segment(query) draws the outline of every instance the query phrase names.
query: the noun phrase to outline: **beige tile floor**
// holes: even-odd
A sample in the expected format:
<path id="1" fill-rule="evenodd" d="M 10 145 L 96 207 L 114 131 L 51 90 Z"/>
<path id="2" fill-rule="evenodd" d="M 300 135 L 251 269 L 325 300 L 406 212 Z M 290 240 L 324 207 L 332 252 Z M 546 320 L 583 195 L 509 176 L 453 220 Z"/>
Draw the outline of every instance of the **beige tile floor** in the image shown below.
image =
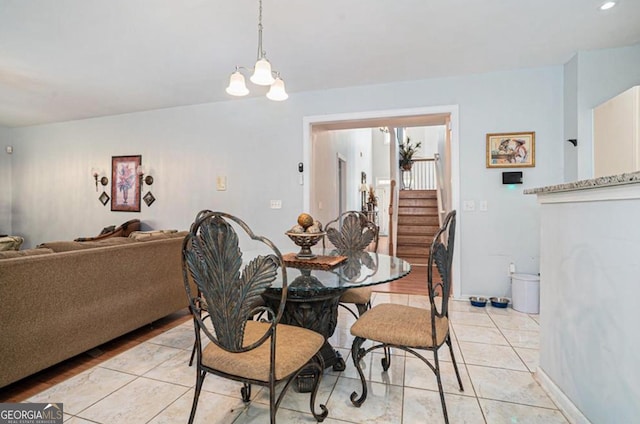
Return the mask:
<path id="1" fill-rule="evenodd" d="M 520 313 L 512 309 L 476 308 L 463 301 L 452 301 L 450 314 L 455 352 L 464 385 L 464 392 L 459 392 L 448 350 L 441 349 L 444 390 L 451 423 L 509 424 L 518 423 L 567 423 L 565 418 L 535 380 L 533 373 L 537 369 L 539 332 L 537 316 Z M 67 423 L 135 424 L 140 423 L 162 424 L 185 423 L 189 417 L 196 371 L 187 365 L 193 341 L 192 323 L 188 321 L 101 364 L 30 398 L 28 402 L 63 402 Z M 404 352 L 395 352 L 390 370 L 383 372 L 380 363 L 381 355 L 375 352 L 367 357 L 365 372 L 369 379 L 369 396 L 360 409 L 353 406 L 348 398 L 353 390 L 360 391 L 359 380 L 350 358 L 351 337 L 348 330 L 354 319 L 343 311 L 331 343 L 341 351 L 347 362 L 347 369 L 341 373 L 328 370 L 324 375 L 317 399 L 329 408 L 328 424 L 349 423 L 407 424 L 443 421 L 435 377 L 425 364 Z M 268 422 L 268 394 L 261 388 L 255 387 L 252 401 L 246 405 L 241 401 L 239 384 L 209 375 L 205 381 L 196 417 L 196 423 L 226 423 L 243 424 Z M 308 423 L 314 421 L 308 410 L 308 395 L 289 390 L 277 414 L 278 423 Z M 374 293 L 374 303 L 390 302 L 421 306 L 427 304 L 427 298 L 419 296 Z"/>

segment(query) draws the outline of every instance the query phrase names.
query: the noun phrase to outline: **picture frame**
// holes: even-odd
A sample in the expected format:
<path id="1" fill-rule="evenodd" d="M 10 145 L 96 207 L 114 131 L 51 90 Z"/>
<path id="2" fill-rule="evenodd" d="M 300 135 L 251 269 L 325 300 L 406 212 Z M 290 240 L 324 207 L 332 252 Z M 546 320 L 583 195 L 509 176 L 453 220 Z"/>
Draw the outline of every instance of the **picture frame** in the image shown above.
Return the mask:
<path id="1" fill-rule="evenodd" d="M 111 211 L 136 212 L 140 212 L 141 200 L 141 194 L 140 179 L 137 172 L 138 168 L 141 164 L 141 155 L 133 156 L 112 156 L 112 165 Z"/>
<path id="2" fill-rule="evenodd" d="M 535 132 L 513 132 L 509 133 L 488 133 L 486 136 L 486 168 L 510 168 L 535 167 Z"/>
<path id="3" fill-rule="evenodd" d="M 148 207 L 152 205 L 155 201 L 156 200 L 153 194 L 149 191 L 143 197 L 143 199 Z"/>
<path id="4" fill-rule="evenodd" d="M 101 195 L 99 196 L 99 200 L 102 204 L 104 207 L 109 202 L 110 198 L 106 191 L 103 191 Z"/>

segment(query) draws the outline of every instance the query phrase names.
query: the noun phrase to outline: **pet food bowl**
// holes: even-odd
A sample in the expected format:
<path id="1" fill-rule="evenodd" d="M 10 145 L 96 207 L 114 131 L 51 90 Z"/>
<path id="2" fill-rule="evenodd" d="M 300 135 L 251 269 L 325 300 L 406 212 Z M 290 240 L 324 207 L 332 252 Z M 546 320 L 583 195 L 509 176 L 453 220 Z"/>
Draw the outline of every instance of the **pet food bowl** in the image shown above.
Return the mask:
<path id="1" fill-rule="evenodd" d="M 505 308 L 509 305 L 510 299 L 502 297 L 492 297 L 490 298 L 491 304 L 492 306 L 498 308 Z"/>
<path id="2" fill-rule="evenodd" d="M 485 307 L 487 302 L 487 298 L 483 297 L 473 296 L 472 295 L 469 299 L 472 306 L 479 307 Z"/>

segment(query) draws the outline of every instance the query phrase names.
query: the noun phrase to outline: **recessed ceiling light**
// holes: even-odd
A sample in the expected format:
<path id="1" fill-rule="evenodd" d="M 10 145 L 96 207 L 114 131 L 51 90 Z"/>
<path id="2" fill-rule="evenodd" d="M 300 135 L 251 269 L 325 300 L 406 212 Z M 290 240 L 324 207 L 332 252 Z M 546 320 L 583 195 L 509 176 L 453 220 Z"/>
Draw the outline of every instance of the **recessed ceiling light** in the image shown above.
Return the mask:
<path id="1" fill-rule="evenodd" d="M 604 11 L 613 8 L 616 4 L 616 2 L 614 1 L 607 1 L 600 6 L 600 10 Z"/>

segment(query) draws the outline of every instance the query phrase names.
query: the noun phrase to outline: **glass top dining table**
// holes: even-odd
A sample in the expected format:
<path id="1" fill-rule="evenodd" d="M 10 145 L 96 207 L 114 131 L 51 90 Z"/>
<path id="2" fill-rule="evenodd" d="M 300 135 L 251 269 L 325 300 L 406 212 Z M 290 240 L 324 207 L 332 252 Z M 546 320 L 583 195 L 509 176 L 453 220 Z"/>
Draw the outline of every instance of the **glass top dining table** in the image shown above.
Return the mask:
<path id="1" fill-rule="evenodd" d="M 386 283 L 399 279 L 410 273 L 411 269 L 411 264 L 400 258 L 379 253 L 369 252 L 358 252 L 348 256 L 337 265 L 321 270 L 314 265 L 317 261 L 311 260 L 287 262 L 288 295 L 298 297 L 313 296 L 324 293 L 336 292 L 340 293 L 350 288 L 363 287 Z M 322 249 L 313 252 L 320 258 L 324 256 L 335 257 L 340 255 L 332 251 Z M 282 279 L 280 274 L 269 290 L 275 291 L 282 287 Z"/>
<path id="2" fill-rule="evenodd" d="M 288 286 L 285 307 L 281 323 L 300 326 L 316 331 L 325 337 L 325 344 L 321 351 L 326 367 L 332 367 L 336 371 L 343 371 L 346 365 L 340 354 L 329 344 L 328 340 L 334 332 L 337 325 L 339 298 L 347 289 L 365 287 L 391 282 L 407 275 L 411 270 L 411 264 L 400 258 L 384 254 L 369 252 L 354 252 L 336 265 L 323 270 L 314 267 L 319 260 L 299 261 L 287 261 L 285 256 L 286 269 Z M 278 275 L 275 280 L 262 296 L 275 311 L 279 306 L 282 294 L 282 276 Z M 314 376 L 298 377 L 298 389 L 303 392 L 311 389 Z M 320 256 L 338 256 L 334 251 L 319 249 L 312 252 Z"/>

